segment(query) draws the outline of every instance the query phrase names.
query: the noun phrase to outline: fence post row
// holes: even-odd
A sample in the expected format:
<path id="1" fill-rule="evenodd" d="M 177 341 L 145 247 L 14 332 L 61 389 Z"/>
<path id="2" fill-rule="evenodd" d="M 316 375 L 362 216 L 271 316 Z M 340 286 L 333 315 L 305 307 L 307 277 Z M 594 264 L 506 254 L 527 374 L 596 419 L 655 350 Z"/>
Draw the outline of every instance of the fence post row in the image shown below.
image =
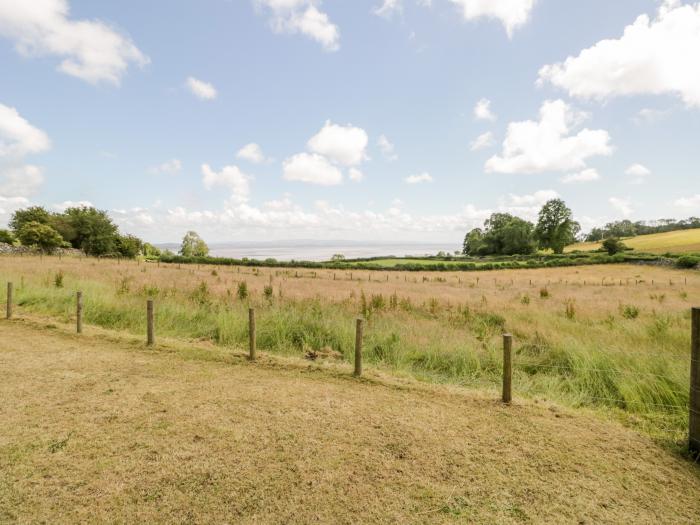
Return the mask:
<path id="1" fill-rule="evenodd" d="M 153 346 L 155 341 L 154 334 L 154 301 L 150 298 L 147 302 L 147 346 Z"/>
<path id="2" fill-rule="evenodd" d="M 76 296 L 76 329 L 78 334 L 82 334 L 82 309 L 83 311 L 82 291 L 77 291 Z"/>
<path id="3" fill-rule="evenodd" d="M 363 331 L 364 320 L 361 318 L 357 318 L 356 323 L 356 333 L 355 350 L 354 371 L 354 375 L 359 378 L 362 374 L 362 353 Z"/>
<path id="4" fill-rule="evenodd" d="M 6 318 L 11 320 L 12 316 L 13 291 L 13 283 L 8 281 L 7 286 L 7 293 L 6 314 Z"/>
<path id="5" fill-rule="evenodd" d="M 691 360 L 690 383 L 689 412 L 689 450 L 692 452 L 700 452 L 700 307 L 696 307 L 692 309 L 691 318 Z"/>
<path id="6" fill-rule="evenodd" d="M 503 382 L 502 401 L 507 404 L 511 403 L 512 399 L 512 335 L 508 334 L 503 334 Z"/>
<path id="7" fill-rule="evenodd" d="M 249 359 L 253 362 L 256 358 L 256 329 L 255 312 L 254 308 L 249 308 Z"/>

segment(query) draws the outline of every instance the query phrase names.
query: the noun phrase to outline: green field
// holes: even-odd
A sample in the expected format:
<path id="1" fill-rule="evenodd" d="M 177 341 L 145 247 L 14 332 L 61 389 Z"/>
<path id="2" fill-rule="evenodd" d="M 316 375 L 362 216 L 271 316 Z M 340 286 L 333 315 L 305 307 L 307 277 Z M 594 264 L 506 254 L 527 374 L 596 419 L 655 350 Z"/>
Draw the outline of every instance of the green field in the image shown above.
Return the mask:
<path id="1" fill-rule="evenodd" d="M 639 252 L 656 253 L 685 253 L 700 252 L 700 229 L 693 229 L 691 230 L 683 230 L 663 233 L 638 236 L 633 238 L 624 239 L 625 244 L 629 247 Z M 585 251 L 597 250 L 602 245 L 599 243 L 579 243 L 574 245 L 567 247 L 566 252 L 571 252 L 576 250 Z"/>

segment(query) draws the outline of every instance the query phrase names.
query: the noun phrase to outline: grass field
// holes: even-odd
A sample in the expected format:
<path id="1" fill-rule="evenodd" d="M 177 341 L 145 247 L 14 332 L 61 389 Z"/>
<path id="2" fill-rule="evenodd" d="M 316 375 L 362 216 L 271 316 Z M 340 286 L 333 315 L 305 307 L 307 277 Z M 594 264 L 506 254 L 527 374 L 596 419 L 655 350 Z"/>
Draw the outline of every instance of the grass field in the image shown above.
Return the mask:
<path id="1" fill-rule="evenodd" d="M 25 312 L 25 321 L 0 321 L 0 512 L 0 523 L 522 523 L 697 523 L 700 517 L 698 468 L 634 431 L 585 410 L 570 410 L 548 403 L 518 400 L 509 408 L 497 402 L 491 392 L 419 383 L 370 369 L 363 380 L 351 379 L 349 365 L 264 357 L 252 365 L 240 351 L 161 338 L 155 349 L 145 349 L 142 339 L 89 326 L 81 337 L 69 333 L 72 327 Z"/>
<path id="2" fill-rule="evenodd" d="M 664 254 L 662 253 L 700 253 L 700 229 L 690 229 L 657 234 L 643 235 L 628 239 L 624 239 L 624 243 L 628 246 L 640 252 Z M 601 243 L 579 243 L 568 247 L 565 251 L 569 252 L 577 250 L 586 251 L 590 251 L 600 248 Z"/>
<path id="3" fill-rule="evenodd" d="M 17 315 L 42 314 L 67 323 L 74 319 L 76 289 L 84 291 L 85 324 L 140 335 L 145 333 L 145 300 L 150 297 L 156 298 L 156 335 L 188 341 L 204 341 L 221 348 L 243 347 L 247 339 L 247 308 L 251 305 L 258 309 L 258 347 L 264 352 L 296 357 L 330 356 L 343 362 L 352 361 L 355 316 L 366 316 L 365 362 L 371 368 L 432 383 L 446 383 L 496 391 L 501 381 L 501 333 L 509 330 L 515 336 L 515 392 L 518 396 L 599 410 L 649 434 L 669 448 L 682 448 L 686 440 L 690 333 L 689 308 L 700 300 L 700 273 L 658 267 L 625 265 L 468 273 L 347 272 L 166 265 L 65 258 L 0 257 L 0 282 L 14 281 Z M 243 286 L 248 290 L 245 299 L 238 295 Z"/>

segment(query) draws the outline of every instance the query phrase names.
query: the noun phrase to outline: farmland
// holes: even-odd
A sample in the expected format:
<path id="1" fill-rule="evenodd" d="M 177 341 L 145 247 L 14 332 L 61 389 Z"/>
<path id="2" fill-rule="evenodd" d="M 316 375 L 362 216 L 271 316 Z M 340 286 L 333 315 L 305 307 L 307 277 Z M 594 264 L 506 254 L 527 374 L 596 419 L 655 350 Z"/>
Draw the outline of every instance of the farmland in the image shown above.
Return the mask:
<path id="1" fill-rule="evenodd" d="M 690 308 L 700 295 L 700 273 L 643 265 L 613 265 L 471 273 L 449 272 L 385 272 L 172 265 L 125 261 L 46 257 L 3 257 L 0 261 L 0 280 L 14 282 L 18 315 L 41 315 L 69 324 L 75 316 L 75 290 L 84 291 L 85 325 L 136 335 L 145 333 L 145 298 L 156 300 L 156 331 L 159 338 L 206 343 L 221 349 L 242 347 L 247 339 L 247 307 L 254 306 L 258 312 L 258 345 L 262 352 L 295 358 L 351 360 L 354 340 L 353 319 L 360 314 L 368 319 L 365 347 L 367 366 L 377 370 L 430 383 L 443 383 L 495 391 L 500 384 L 501 332 L 510 331 L 515 337 L 514 391 L 517 396 L 594 409 L 652 436 L 666 447 L 682 447 L 687 429 Z"/>
<path id="2" fill-rule="evenodd" d="M 656 234 L 642 235 L 624 240 L 624 244 L 638 252 L 653 253 L 700 253 L 700 229 L 689 229 Z M 600 243 L 580 243 L 569 246 L 565 251 L 569 252 L 577 250 L 586 251 L 594 250 L 600 248 Z"/>

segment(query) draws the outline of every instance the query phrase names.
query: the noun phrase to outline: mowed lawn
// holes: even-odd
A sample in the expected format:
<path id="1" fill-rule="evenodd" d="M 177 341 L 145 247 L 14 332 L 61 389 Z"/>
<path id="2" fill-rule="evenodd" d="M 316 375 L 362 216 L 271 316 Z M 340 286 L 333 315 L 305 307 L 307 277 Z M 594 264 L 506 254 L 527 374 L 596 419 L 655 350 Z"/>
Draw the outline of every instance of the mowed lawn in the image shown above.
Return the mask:
<path id="1" fill-rule="evenodd" d="M 624 243 L 628 246 L 640 252 L 657 253 L 689 253 L 696 252 L 700 253 L 700 229 L 691 229 L 657 234 L 643 235 L 632 238 L 624 239 Z M 600 248 L 601 243 L 579 243 L 574 245 L 567 247 L 566 252 L 576 251 L 574 250 L 589 251 Z"/>
<path id="2" fill-rule="evenodd" d="M 167 341 L 149 351 L 139 340 L 89 327 L 83 337 L 70 334 L 67 328 L 36 319 L 0 323 L 0 523 L 480 523 L 700 523 L 700 480 L 697 467 L 635 432 L 591 413 L 517 399 L 510 408 L 499 403 L 494 393 L 415 383 L 370 372 L 364 380 L 352 379 L 349 367 L 261 357 L 260 363 L 248 363 L 241 352 Z"/>

